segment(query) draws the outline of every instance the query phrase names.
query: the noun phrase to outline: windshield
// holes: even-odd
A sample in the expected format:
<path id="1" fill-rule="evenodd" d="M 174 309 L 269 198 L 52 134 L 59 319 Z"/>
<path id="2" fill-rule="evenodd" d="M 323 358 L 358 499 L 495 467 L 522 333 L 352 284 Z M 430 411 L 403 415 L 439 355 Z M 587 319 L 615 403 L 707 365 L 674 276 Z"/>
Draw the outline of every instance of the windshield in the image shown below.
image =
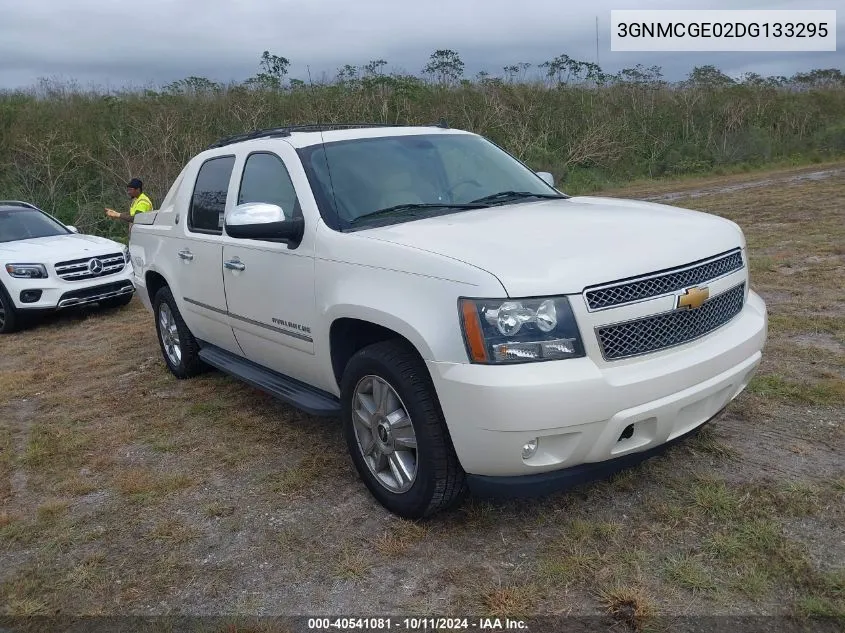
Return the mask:
<path id="1" fill-rule="evenodd" d="M 40 211 L 31 209 L 22 209 L 6 210 L 0 209 L 0 242 L 5 242 L 69 234 L 70 232 L 58 223 Z"/>
<path id="2" fill-rule="evenodd" d="M 562 197 L 557 191 L 513 157 L 483 137 L 466 134 L 424 134 L 360 139 L 335 142 L 302 148 L 299 152 L 326 221 L 337 228 L 389 223 L 444 213 L 464 212 L 481 207 L 540 199 L 530 195 Z M 387 214 L 366 216 L 380 210 L 392 210 Z M 489 198 L 503 192 L 512 194 L 493 200 Z"/>

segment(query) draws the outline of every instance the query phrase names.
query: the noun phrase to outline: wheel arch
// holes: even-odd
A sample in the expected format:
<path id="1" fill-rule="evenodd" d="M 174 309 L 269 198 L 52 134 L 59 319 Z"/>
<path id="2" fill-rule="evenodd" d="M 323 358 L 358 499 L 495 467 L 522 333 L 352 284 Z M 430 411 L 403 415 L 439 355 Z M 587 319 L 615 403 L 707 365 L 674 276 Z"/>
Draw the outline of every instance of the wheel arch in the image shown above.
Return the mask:
<path id="1" fill-rule="evenodd" d="M 156 295 L 161 288 L 166 286 L 169 287 L 170 285 L 162 274 L 153 270 L 145 272 L 145 280 L 146 290 L 151 306 Z"/>
<path id="2" fill-rule="evenodd" d="M 339 389 L 342 379 L 343 373 L 350 359 L 360 350 L 370 345 L 387 340 L 398 340 L 418 355 L 422 362 L 430 355 L 430 350 L 422 341 L 422 337 L 407 324 L 395 323 L 395 319 L 383 319 L 370 315 L 366 316 L 339 316 L 333 319 L 329 328 L 329 343 L 332 374 Z"/>

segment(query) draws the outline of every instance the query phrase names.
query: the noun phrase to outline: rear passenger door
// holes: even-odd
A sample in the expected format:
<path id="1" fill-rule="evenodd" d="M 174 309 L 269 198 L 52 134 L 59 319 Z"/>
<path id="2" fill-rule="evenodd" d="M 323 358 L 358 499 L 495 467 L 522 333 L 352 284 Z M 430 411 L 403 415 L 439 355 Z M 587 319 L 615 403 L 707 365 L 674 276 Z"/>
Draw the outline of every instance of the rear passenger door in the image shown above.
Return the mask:
<path id="1" fill-rule="evenodd" d="M 178 289 L 181 295 L 177 299 L 183 307 L 184 318 L 195 337 L 234 353 L 242 355 L 229 320 L 223 281 L 223 218 L 235 163 L 235 155 L 227 155 L 208 159 L 199 167 L 188 207 L 188 212 L 183 221 L 183 238 L 171 242 L 169 255 L 176 261 L 173 270 L 178 271 Z"/>
<path id="2" fill-rule="evenodd" d="M 314 285 L 313 232 L 306 228 L 302 243 L 291 249 L 286 244 L 228 237 L 223 248 L 224 284 L 231 321 L 238 342 L 247 358 L 290 377 L 306 381 L 315 381 L 314 344 L 311 331 L 316 315 Z M 304 171 L 293 148 L 285 144 L 278 144 L 273 151 L 254 151 L 245 156 L 242 173 L 229 194 L 237 199 L 229 201 L 231 207 L 241 204 L 260 202 L 276 204 L 281 207 L 287 217 L 303 217 L 297 187 L 303 192 L 308 186 Z"/>

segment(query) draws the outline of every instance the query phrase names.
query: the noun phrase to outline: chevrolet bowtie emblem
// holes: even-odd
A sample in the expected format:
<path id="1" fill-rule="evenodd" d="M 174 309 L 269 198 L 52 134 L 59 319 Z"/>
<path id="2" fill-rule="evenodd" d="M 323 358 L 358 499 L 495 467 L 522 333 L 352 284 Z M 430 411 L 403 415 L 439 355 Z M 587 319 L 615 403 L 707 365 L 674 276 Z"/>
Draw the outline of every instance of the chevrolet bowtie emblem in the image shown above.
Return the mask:
<path id="1" fill-rule="evenodd" d="M 683 294 L 678 296 L 676 308 L 680 309 L 682 308 L 689 309 L 698 309 L 709 297 L 709 289 L 705 286 L 703 287 L 694 287 L 686 289 Z"/>

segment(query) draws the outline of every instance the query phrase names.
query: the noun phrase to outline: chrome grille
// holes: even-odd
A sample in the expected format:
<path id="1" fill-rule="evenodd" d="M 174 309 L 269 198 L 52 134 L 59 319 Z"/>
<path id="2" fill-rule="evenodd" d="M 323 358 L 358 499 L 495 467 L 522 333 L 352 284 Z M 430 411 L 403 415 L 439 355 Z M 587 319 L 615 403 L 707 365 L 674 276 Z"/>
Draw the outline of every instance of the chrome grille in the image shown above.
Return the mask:
<path id="1" fill-rule="evenodd" d="M 745 293 L 745 282 L 707 300 L 698 309 L 678 309 L 655 315 L 615 324 L 600 327 L 596 329 L 599 344 L 604 358 L 609 361 L 650 353 L 682 344 L 699 338 L 715 330 L 728 322 L 742 310 Z"/>
<path id="2" fill-rule="evenodd" d="M 121 253 L 113 253 L 109 254 L 60 262 L 55 265 L 55 269 L 58 276 L 65 281 L 80 281 L 98 278 L 118 273 L 124 269 L 125 265 L 124 255 Z M 91 260 L 96 260 L 100 263 L 101 270 L 97 271 L 97 265 L 92 272 Z"/>
<path id="3" fill-rule="evenodd" d="M 600 310 L 675 292 L 684 288 L 706 282 L 743 268 L 743 262 L 740 250 L 736 250 L 704 262 L 671 269 L 646 278 L 639 278 L 599 288 L 589 289 L 585 293 L 588 307 L 592 310 Z"/>

